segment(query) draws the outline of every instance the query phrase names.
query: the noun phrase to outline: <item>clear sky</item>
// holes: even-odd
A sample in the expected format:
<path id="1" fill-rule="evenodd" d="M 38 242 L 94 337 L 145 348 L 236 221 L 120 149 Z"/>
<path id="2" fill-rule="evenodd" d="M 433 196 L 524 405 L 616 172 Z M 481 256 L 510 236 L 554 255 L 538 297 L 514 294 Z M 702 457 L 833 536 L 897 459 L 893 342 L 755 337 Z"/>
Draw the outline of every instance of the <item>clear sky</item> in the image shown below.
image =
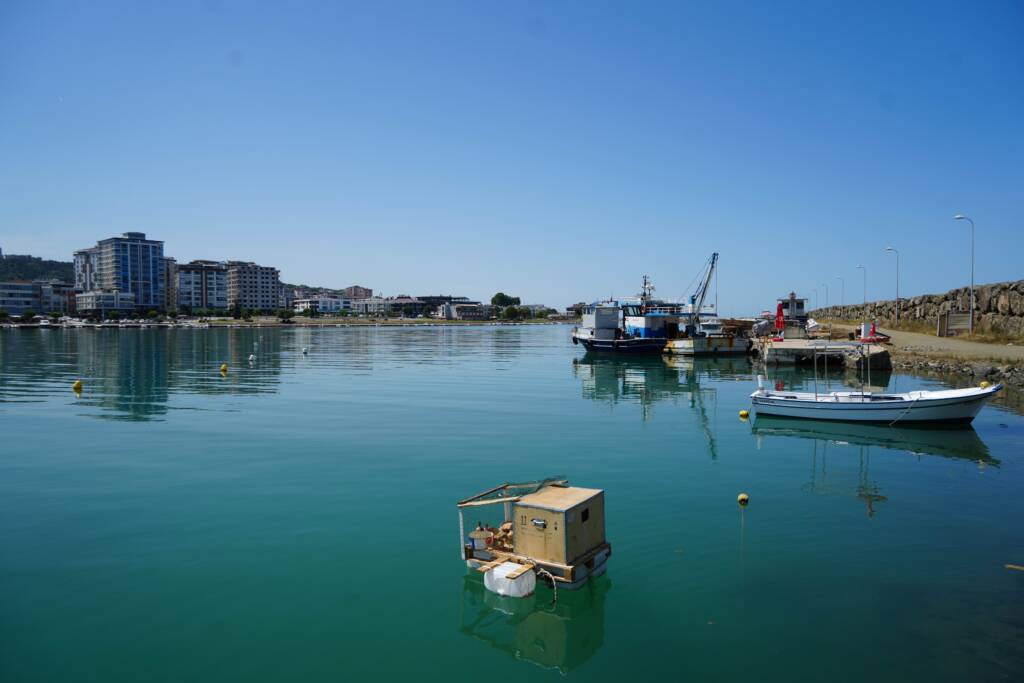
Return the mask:
<path id="1" fill-rule="evenodd" d="M 977 222 L 977 282 L 1024 278 L 1024 2 L 615 2 L 244 2 L 233 0 L 150 2 L 7 0 L 0 4 L 0 249 L 70 260 L 72 251 L 127 230 L 145 231 L 177 258 L 249 259 L 281 268 L 284 281 L 339 286 L 359 283 L 390 294 L 453 293 L 488 299 L 498 289 L 549 306 L 637 292 L 642 274 L 651 274 L 661 296 L 680 297 L 712 250 L 720 252 L 719 302 L 723 314 L 756 313 L 790 290 L 838 299 L 842 275 L 847 302 L 862 298 L 860 263 L 867 265 L 867 298 L 891 298 L 895 288 L 895 260 L 885 245 L 902 250 L 902 294 L 944 291 L 969 280 L 969 228 L 952 215 L 964 211 Z"/>

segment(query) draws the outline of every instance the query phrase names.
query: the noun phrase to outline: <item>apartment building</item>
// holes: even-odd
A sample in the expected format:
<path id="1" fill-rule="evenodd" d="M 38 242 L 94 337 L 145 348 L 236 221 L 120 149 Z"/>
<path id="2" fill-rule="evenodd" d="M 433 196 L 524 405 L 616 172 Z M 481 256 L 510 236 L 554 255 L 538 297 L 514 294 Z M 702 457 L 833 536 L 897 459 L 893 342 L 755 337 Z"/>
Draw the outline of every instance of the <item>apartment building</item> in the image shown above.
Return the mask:
<path id="1" fill-rule="evenodd" d="M 279 272 L 276 268 L 258 265 L 251 262 L 228 261 L 227 269 L 228 306 L 237 305 L 245 309 L 261 311 L 271 311 L 278 307 L 280 298 L 281 284 L 279 280 Z"/>
<path id="2" fill-rule="evenodd" d="M 229 308 L 228 289 L 228 267 L 225 263 L 207 260 L 194 260 L 188 263 L 177 265 L 177 304 L 180 309 L 195 311 L 203 309 L 225 309 Z"/>
<path id="3" fill-rule="evenodd" d="M 134 295 L 135 306 L 140 309 L 163 309 L 167 302 L 167 268 L 164 258 L 162 241 L 147 239 L 144 232 L 127 232 L 121 236 L 100 240 L 95 247 L 75 252 L 75 288 L 83 292 L 96 291 L 130 293 Z"/>

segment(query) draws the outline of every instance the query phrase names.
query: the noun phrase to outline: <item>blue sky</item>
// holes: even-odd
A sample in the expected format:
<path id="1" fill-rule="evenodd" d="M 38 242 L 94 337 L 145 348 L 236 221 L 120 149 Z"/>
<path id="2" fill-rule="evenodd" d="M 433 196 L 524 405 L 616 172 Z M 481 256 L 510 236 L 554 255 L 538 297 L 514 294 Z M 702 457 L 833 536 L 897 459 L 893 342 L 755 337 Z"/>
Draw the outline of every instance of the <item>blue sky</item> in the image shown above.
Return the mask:
<path id="1" fill-rule="evenodd" d="M 902 251 L 902 294 L 944 291 L 969 281 L 969 229 L 951 215 L 966 212 L 977 221 L 977 282 L 1024 278 L 1024 4 L 1019 2 L 833 3 L 365 2 L 57 2 L 9 0 L 0 4 L 0 249 L 69 260 L 73 250 L 126 230 L 145 230 L 178 259 L 239 258 L 279 266 L 286 281 L 339 286 L 360 283 L 388 294 L 454 293 L 486 298 L 499 289 L 549 306 L 635 292 L 647 272 L 665 297 L 681 296 L 711 251 L 720 251 L 719 302 L 723 313 L 756 313 L 790 290 L 838 299 L 841 275 L 848 301 L 861 299 L 860 262 L 867 266 L 869 299 L 893 296 L 895 259 L 882 250 L 889 243 Z"/>

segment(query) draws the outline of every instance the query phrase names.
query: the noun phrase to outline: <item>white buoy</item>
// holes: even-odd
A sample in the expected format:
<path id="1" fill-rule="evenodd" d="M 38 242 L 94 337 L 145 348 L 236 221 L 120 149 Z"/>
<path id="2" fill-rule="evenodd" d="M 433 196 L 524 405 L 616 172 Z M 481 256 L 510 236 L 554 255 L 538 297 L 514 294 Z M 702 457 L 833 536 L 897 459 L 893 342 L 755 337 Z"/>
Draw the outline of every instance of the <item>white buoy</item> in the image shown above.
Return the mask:
<path id="1" fill-rule="evenodd" d="M 255 362 L 256 360 L 256 356 L 253 354 L 251 354 L 248 359 L 250 363 L 251 362 Z"/>
<path id="2" fill-rule="evenodd" d="M 304 355 L 307 354 L 308 354 L 308 347 L 303 347 L 302 352 Z"/>

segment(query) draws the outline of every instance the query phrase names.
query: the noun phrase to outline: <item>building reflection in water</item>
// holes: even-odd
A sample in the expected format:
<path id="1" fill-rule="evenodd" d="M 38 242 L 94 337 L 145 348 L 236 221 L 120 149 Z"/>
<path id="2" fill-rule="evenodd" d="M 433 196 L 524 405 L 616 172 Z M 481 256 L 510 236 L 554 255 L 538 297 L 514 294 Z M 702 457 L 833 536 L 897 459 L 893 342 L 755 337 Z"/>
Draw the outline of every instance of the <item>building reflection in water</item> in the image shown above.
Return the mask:
<path id="1" fill-rule="evenodd" d="M 108 419 L 145 421 L 166 418 L 172 394 L 255 394 L 276 392 L 280 381 L 281 337 L 256 328 L 202 329 L 95 329 L 27 331 L 12 335 L 4 334 L 0 340 L 0 356 L 4 361 L 0 373 L 0 400 L 42 400 L 45 395 L 64 391 L 76 379 L 82 379 L 86 386 L 79 405 L 100 409 L 93 416 Z M 233 371 L 222 377 L 217 368 L 225 362 L 233 369 L 246 368 L 245 373 Z M 250 366 L 246 359 L 255 352 L 258 360 Z"/>
<path id="2" fill-rule="evenodd" d="M 513 658 L 527 661 L 546 669 L 556 669 L 564 675 L 588 661 L 604 644 L 605 597 L 612 584 L 608 577 L 591 580 L 575 591 L 559 590 L 557 604 L 551 605 L 548 597 L 552 592 L 541 587 L 541 593 L 525 598 L 501 597 L 487 590 L 479 573 L 474 571 L 465 577 L 460 599 L 460 632 L 506 653 Z"/>
<path id="3" fill-rule="evenodd" d="M 865 504 L 868 516 L 876 513 L 875 505 L 889 499 L 883 494 L 881 484 L 872 478 L 870 472 L 872 449 L 900 451 L 917 458 L 930 455 L 978 462 L 979 467 L 999 466 L 1001 461 L 991 456 L 989 449 L 972 427 L 899 426 L 818 420 L 804 420 L 772 416 L 758 416 L 751 426 L 759 450 L 767 439 L 793 440 L 796 447 L 803 441 L 809 455 L 811 474 L 803 489 L 808 492 L 857 497 Z M 856 454 L 856 473 L 851 467 L 850 456 Z"/>

